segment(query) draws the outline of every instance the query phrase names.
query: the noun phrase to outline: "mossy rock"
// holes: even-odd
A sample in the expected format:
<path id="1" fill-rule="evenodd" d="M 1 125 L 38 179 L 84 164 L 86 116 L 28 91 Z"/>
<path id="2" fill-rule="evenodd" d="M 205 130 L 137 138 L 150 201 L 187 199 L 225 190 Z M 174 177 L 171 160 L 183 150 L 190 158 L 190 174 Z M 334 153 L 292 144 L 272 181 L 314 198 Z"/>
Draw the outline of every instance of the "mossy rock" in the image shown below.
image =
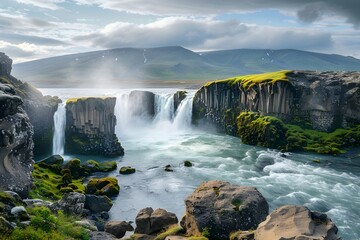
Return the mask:
<path id="1" fill-rule="evenodd" d="M 120 168 L 119 173 L 125 175 L 132 174 L 136 172 L 136 169 L 129 166 L 123 166 L 125 167 L 121 167 L 121 170 Z"/>
<path id="2" fill-rule="evenodd" d="M 170 227 L 166 230 L 166 231 L 162 233 L 157 236 L 156 236 L 154 240 L 165 240 L 166 237 L 171 236 L 177 235 L 185 233 L 184 229 L 182 227 L 175 225 Z"/>
<path id="3" fill-rule="evenodd" d="M 0 203 L 2 203 L 8 205 L 13 206 L 13 207 L 17 205 L 17 203 L 16 199 L 9 194 L 8 194 L 4 192 L 0 191 Z"/>
<path id="4" fill-rule="evenodd" d="M 120 187 L 116 178 L 110 177 L 106 177 L 108 178 L 94 178 L 90 179 L 87 185 L 85 190 L 86 194 L 103 195 L 105 195 L 109 197 L 113 197 L 118 195 L 120 190 Z"/>
<path id="5" fill-rule="evenodd" d="M 98 162 L 94 160 L 87 160 L 82 166 L 89 172 L 109 172 L 114 170 L 117 168 L 117 164 L 115 161 L 103 162 Z"/>
<path id="6" fill-rule="evenodd" d="M 61 194 L 62 193 L 67 193 L 72 192 L 75 190 L 73 188 L 69 187 L 63 187 L 61 188 L 60 189 Z"/>
<path id="7" fill-rule="evenodd" d="M 190 160 L 185 160 L 187 161 L 184 161 L 184 166 L 187 167 L 192 167 L 193 166 L 192 162 L 188 161 Z"/>

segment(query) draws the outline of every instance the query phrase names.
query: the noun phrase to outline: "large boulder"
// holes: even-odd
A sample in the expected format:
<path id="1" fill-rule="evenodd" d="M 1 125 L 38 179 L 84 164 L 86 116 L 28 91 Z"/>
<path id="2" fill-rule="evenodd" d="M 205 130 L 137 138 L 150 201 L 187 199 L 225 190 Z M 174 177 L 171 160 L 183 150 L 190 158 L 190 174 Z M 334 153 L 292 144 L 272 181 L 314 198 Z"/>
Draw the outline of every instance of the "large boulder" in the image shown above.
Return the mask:
<path id="1" fill-rule="evenodd" d="M 152 208 L 145 208 L 141 210 L 140 211 L 136 217 L 136 226 L 135 233 L 146 234 L 150 234 L 158 232 L 174 224 L 178 224 L 178 220 L 175 214 L 159 208 L 154 211 Z"/>
<path id="2" fill-rule="evenodd" d="M 110 221 L 105 224 L 105 232 L 111 233 L 112 234 L 118 238 L 122 238 L 128 230 L 129 231 L 133 231 L 134 229 L 128 222 L 122 221 Z"/>
<path id="3" fill-rule="evenodd" d="M 296 206 L 286 205 L 275 210 L 267 217 L 265 221 L 260 224 L 255 232 L 255 240 L 273 240 L 284 239 L 319 240 L 325 239 L 328 240 L 335 240 L 340 239 L 337 235 L 338 230 L 334 223 L 324 214 L 316 212 L 312 212 L 307 208 L 303 206 Z"/>
<path id="4" fill-rule="evenodd" d="M 52 210 L 61 210 L 68 214 L 77 215 L 81 215 L 83 212 L 85 201 L 85 195 L 81 193 L 75 192 L 71 192 L 69 193 L 65 193 L 63 197 L 58 202 L 54 203 L 51 207 Z"/>
<path id="5" fill-rule="evenodd" d="M 85 204 L 85 208 L 90 210 L 93 213 L 100 213 L 104 211 L 106 211 L 106 212 L 110 210 L 113 204 L 111 200 L 106 196 L 99 196 L 88 194 L 86 195 Z"/>
<path id="6" fill-rule="evenodd" d="M 185 217 L 182 221 L 182 225 L 186 230 L 188 235 L 197 236 L 201 236 L 204 231 L 212 239 L 227 239 L 231 233 L 240 230 L 244 230 L 255 229 L 267 216 L 269 209 L 268 204 L 263 196 L 256 188 L 243 186 L 232 185 L 228 182 L 216 181 L 204 182 L 189 196 L 185 199 L 186 211 Z"/>

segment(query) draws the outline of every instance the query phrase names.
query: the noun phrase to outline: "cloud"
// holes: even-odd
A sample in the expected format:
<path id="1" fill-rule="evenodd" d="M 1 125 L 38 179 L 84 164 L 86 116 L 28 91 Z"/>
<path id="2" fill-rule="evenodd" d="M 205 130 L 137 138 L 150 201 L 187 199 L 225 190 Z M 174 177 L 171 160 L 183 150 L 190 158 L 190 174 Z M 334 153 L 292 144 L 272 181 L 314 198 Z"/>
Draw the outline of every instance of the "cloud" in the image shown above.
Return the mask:
<path id="1" fill-rule="evenodd" d="M 15 0 L 19 3 L 21 3 L 31 5 L 42 8 L 53 10 L 59 9 L 59 8 L 58 4 L 63 2 L 66 0 Z"/>
<path id="2" fill-rule="evenodd" d="M 148 24 L 136 24 L 119 22 L 115 22 L 107 25 L 103 28 L 91 34 L 75 37 L 74 40 L 90 44 L 94 47 L 108 48 L 127 47 L 151 47 L 175 45 L 180 45 L 191 49 L 202 50 L 226 49 L 239 48 L 270 48 L 274 49 L 287 48 L 291 48 L 309 50 L 323 50 L 332 46 L 332 41 L 331 34 L 319 31 L 313 31 L 306 29 L 299 29 L 281 28 L 243 24 L 237 21 L 219 21 L 207 18 L 167 17 Z"/>
<path id="3" fill-rule="evenodd" d="M 344 17 L 348 23 L 358 26 L 360 25 L 360 1 L 356 0 L 324 0 L 320 1 L 306 0 L 220 0 L 183 0 L 179 1 L 159 0 L 75 0 L 79 4 L 90 4 L 99 6 L 103 8 L 140 14 L 151 14 L 161 16 L 200 16 L 217 15 L 227 13 L 238 13 L 250 11 L 259 11 L 267 9 L 276 9 L 282 11 L 291 11 L 297 14 L 300 21 L 310 23 L 321 19 L 322 15 L 334 15 Z"/>

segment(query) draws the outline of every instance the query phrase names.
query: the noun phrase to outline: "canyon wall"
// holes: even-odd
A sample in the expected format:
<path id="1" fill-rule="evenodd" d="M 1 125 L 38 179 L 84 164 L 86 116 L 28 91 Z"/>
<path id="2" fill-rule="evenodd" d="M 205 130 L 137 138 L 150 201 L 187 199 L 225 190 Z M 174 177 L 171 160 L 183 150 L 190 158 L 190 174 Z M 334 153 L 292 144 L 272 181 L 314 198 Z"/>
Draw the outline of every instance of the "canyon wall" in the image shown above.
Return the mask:
<path id="1" fill-rule="evenodd" d="M 91 97 L 89 98 L 68 99 L 66 106 L 66 119 L 65 142 L 65 151 L 68 153 L 89 154 L 109 156 L 115 156 L 124 155 L 124 151 L 115 134 L 116 116 L 115 118 L 114 111 L 116 98 L 112 97 L 100 98 Z"/>
<path id="2" fill-rule="evenodd" d="M 237 83 L 224 81 L 212 82 L 205 85 L 195 94 L 193 106 L 193 122 L 197 124 L 213 124 L 219 129 L 233 135 L 236 135 L 236 118 L 241 112 L 246 111 L 258 112 L 264 115 L 274 116 L 286 122 L 296 122 L 300 124 L 306 124 L 315 130 L 324 131 L 331 131 L 335 129 L 349 127 L 360 123 L 360 84 L 360 72 L 326 72 L 304 71 L 292 71 L 287 74 L 288 81 L 279 81 L 274 83 L 268 82 L 256 84 L 250 88 L 245 88 L 241 83 Z"/>

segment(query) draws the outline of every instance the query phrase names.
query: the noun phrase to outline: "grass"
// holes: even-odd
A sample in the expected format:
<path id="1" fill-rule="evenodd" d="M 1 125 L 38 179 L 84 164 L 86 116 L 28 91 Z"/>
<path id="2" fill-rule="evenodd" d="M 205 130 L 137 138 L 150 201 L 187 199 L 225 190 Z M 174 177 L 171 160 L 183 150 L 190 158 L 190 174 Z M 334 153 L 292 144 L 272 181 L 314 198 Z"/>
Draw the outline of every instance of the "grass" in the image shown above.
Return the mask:
<path id="1" fill-rule="evenodd" d="M 103 97 L 99 96 L 101 97 L 86 97 L 74 98 L 70 98 L 66 100 L 66 104 L 72 103 L 76 103 L 78 101 L 85 101 L 89 99 L 100 99 L 105 100 L 113 97 Z"/>
<path id="2" fill-rule="evenodd" d="M 259 74 L 255 74 L 240 76 L 235 77 L 222 80 L 220 80 L 209 82 L 204 85 L 204 87 L 208 87 L 216 83 L 226 83 L 230 85 L 233 85 L 238 83 L 246 89 L 251 89 L 254 85 L 258 84 L 267 83 L 271 83 L 273 84 L 280 81 L 285 82 L 289 82 L 287 75 L 293 71 L 286 70 L 282 70 L 282 71 L 263 73 Z"/>
<path id="3" fill-rule="evenodd" d="M 176 226 L 173 226 L 169 228 L 164 232 L 158 235 L 154 240 L 164 240 L 166 237 L 174 235 L 179 235 L 177 234 L 183 233 L 184 229 L 179 226 L 175 225 Z"/>

